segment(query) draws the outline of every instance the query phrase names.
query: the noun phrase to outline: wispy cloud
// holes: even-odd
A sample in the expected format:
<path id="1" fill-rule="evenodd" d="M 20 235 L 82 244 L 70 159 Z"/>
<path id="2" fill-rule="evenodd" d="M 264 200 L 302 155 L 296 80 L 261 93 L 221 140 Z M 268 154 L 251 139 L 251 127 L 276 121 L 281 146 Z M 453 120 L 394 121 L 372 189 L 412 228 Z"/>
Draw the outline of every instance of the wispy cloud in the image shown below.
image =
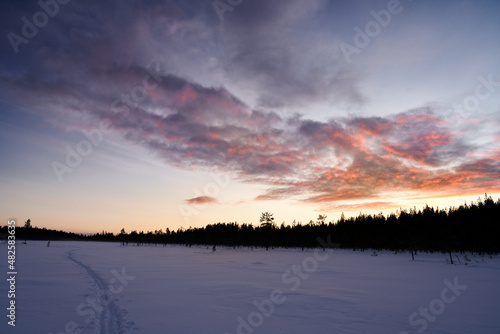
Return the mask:
<path id="1" fill-rule="evenodd" d="M 387 191 L 423 191 L 447 193 L 459 192 L 464 189 L 483 191 L 498 190 L 498 179 L 500 172 L 498 149 L 485 152 L 476 152 L 475 145 L 468 143 L 469 137 L 453 130 L 445 120 L 428 108 L 411 111 L 387 117 L 363 117 L 335 118 L 325 122 L 313 121 L 294 114 L 288 117 L 271 112 L 251 109 L 225 88 L 206 87 L 173 75 L 163 75 L 157 88 L 134 108 L 121 101 L 112 109 L 108 101 L 114 101 L 117 95 L 106 87 L 124 86 L 123 80 L 129 80 L 129 86 L 140 81 L 147 69 L 135 69 L 128 72 L 128 77 L 101 72 L 97 90 L 90 107 L 78 110 L 74 107 L 85 86 L 66 85 L 61 81 L 41 93 L 38 89 L 41 79 L 33 78 L 30 85 L 25 85 L 23 77 L 13 82 L 19 94 L 33 97 L 38 94 L 40 100 L 51 105 L 54 110 L 78 112 L 91 118 L 110 119 L 113 130 L 127 140 L 147 148 L 166 163 L 182 169 L 215 169 L 235 174 L 240 181 L 265 184 L 269 188 L 257 200 L 297 198 L 316 203 L 333 202 L 343 200 L 376 198 Z"/>
<path id="2" fill-rule="evenodd" d="M 206 204 L 210 204 L 217 203 L 217 201 L 215 198 L 208 196 L 200 196 L 194 198 L 186 199 L 185 202 L 189 204 L 199 205 Z"/>

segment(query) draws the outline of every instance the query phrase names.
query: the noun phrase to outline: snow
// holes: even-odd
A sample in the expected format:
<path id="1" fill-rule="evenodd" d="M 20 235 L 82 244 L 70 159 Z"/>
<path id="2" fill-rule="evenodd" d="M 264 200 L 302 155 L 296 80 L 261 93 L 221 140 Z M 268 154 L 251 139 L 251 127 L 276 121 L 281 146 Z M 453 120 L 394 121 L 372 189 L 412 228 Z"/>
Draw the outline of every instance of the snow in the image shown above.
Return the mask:
<path id="1" fill-rule="evenodd" d="M 395 333 L 500 333 L 500 318 L 497 313 L 500 308 L 500 258 L 467 254 L 472 261 L 468 262 L 459 254 L 462 263 L 446 264 L 447 255 L 419 253 L 413 262 L 409 253 L 377 252 L 379 256 L 371 256 L 374 251 L 277 249 L 219 248 L 212 253 L 212 247 L 156 246 L 121 245 L 116 243 L 78 242 L 59 242 L 30 241 L 17 244 L 16 327 L 7 324 L 8 281 L 0 281 L 0 305 L 4 312 L 0 326 L 0 333 L 133 333 L 137 334 L 174 333 L 246 333 Z M 0 244 L 5 259 L 0 267 L 7 274 L 7 244 Z"/>

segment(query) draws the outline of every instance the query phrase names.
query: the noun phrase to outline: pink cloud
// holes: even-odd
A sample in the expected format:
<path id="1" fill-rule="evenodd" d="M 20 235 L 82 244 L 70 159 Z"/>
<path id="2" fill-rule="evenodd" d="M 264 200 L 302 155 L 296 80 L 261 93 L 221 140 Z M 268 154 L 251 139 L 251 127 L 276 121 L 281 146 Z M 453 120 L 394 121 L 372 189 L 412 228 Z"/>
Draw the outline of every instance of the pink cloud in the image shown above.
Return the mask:
<path id="1" fill-rule="evenodd" d="M 450 194 L 476 191 L 480 193 L 499 190 L 500 169 L 498 144 L 491 143 L 488 150 L 478 150 L 470 139 L 470 135 L 427 110 L 384 117 L 335 118 L 324 122 L 309 120 L 298 116 L 287 118 L 274 113 L 251 109 L 224 88 L 206 87 L 172 75 L 162 76 L 162 81 L 155 90 L 156 98 L 148 97 L 134 108 L 122 102 L 113 110 L 109 105 L 120 95 L 119 90 L 123 88 L 125 92 L 133 85 L 124 82 L 141 82 L 147 70 L 135 69 L 126 75 L 116 77 L 105 71 L 100 72 L 100 80 L 93 81 L 92 91 L 85 85 L 67 85 L 62 81 L 45 85 L 34 77 L 27 81 L 22 78 L 13 83 L 20 95 L 29 95 L 33 104 L 39 99 L 53 110 L 60 110 L 59 118 L 64 120 L 64 111 L 70 109 L 75 113 L 100 119 L 111 119 L 111 129 L 132 142 L 148 149 L 166 163 L 182 169 L 197 170 L 208 169 L 234 173 L 239 181 L 263 184 L 268 187 L 256 200 L 295 199 L 319 204 L 347 200 L 359 200 L 379 202 L 380 193 L 410 191 Z M 85 96 L 93 96 L 92 103 L 86 108 L 75 108 L 75 102 Z M 187 200 L 191 204 L 215 203 L 213 198 L 195 198 Z M 88 130 L 92 123 L 73 123 L 73 129 L 79 126 Z M 467 123 L 469 129 L 480 126 Z M 490 126 L 498 125 L 491 119 Z"/>
<path id="2" fill-rule="evenodd" d="M 206 204 L 210 204 L 217 203 L 217 201 L 215 198 L 207 196 L 201 196 L 193 198 L 184 200 L 189 204 L 199 205 Z"/>

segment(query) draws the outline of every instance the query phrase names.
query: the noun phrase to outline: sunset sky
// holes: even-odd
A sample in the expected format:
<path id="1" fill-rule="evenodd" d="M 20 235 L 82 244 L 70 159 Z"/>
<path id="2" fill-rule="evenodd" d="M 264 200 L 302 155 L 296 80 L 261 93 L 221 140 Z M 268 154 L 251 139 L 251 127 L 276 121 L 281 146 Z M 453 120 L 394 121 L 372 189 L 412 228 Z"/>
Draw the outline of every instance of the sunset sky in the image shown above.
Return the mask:
<path id="1" fill-rule="evenodd" d="M 447 208 L 488 195 L 500 197 L 500 1 L 487 1 L 361 1 L 285 0 L 111 1 L 45 0 L 45 11 L 35 0 L 2 2 L 0 82 L 0 225 L 15 217 L 21 223 L 30 218 L 35 226 L 78 232 L 161 230 L 233 221 L 257 224 L 261 211 L 273 212 L 277 223 L 315 220 L 320 213 L 335 221 L 343 211 L 347 216 L 431 205 Z"/>

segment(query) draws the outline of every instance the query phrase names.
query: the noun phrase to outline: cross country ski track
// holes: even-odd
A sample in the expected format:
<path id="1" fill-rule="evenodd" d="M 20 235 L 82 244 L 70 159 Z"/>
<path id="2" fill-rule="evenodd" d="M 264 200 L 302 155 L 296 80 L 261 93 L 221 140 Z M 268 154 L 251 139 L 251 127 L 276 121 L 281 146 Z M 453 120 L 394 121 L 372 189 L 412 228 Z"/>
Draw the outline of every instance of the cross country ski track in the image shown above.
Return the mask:
<path id="1" fill-rule="evenodd" d="M 96 328 L 96 334 L 122 334 L 126 332 L 126 327 L 123 321 L 122 314 L 125 312 L 119 308 L 115 303 L 109 291 L 108 283 L 88 265 L 87 265 L 76 259 L 73 254 L 75 250 L 68 252 L 67 258 L 82 268 L 92 279 L 97 287 L 97 291 L 96 295 L 97 303 L 101 306 L 102 310 L 100 312 L 96 312 L 97 316 L 97 321 L 94 325 Z"/>

